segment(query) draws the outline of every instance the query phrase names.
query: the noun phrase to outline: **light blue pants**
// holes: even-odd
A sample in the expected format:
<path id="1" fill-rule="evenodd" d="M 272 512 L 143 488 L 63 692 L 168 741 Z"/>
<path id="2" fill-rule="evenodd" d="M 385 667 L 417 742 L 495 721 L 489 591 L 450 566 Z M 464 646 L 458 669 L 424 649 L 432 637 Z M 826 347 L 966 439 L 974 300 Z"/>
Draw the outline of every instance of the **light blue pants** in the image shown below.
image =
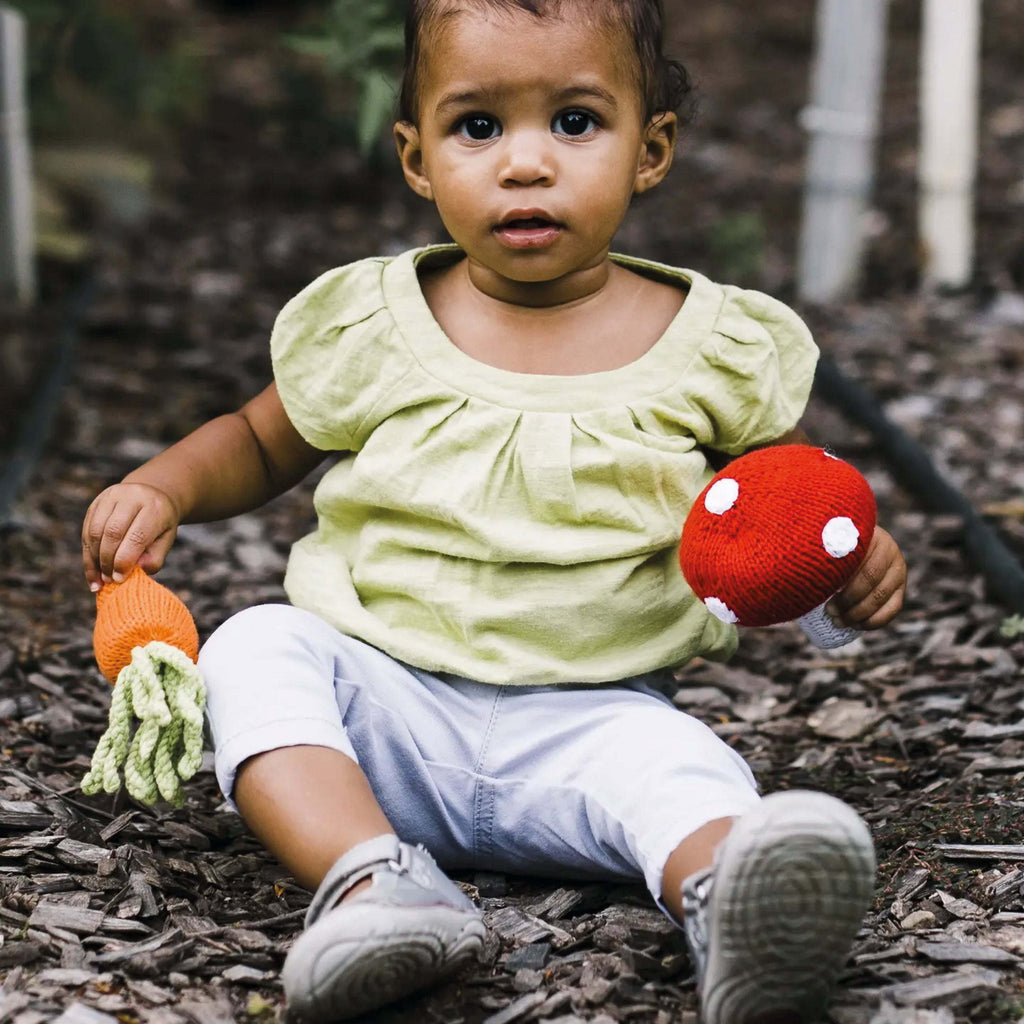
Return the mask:
<path id="1" fill-rule="evenodd" d="M 208 689 L 208 712 L 219 784 L 230 801 L 237 769 L 248 757 L 291 745 L 317 745 L 339 750 L 359 763 L 388 819 L 402 840 L 425 845 L 442 866 L 570 877 L 642 878 L 660 905 L 662 873 L 668 856 L 683 839 L 712 819 L 743 814 L 759 801 L 755 781 L 743 759 L 702 723 L 679 710 L 641 679 L 601 685 L 493 686 L 450 675 L 435 676 L 399 662 L 372 647 L 344 635 L 310 613 L 285 605 L 259 605 L 235 615 L 216 631 L 203 648 L 198 662 Z"/>

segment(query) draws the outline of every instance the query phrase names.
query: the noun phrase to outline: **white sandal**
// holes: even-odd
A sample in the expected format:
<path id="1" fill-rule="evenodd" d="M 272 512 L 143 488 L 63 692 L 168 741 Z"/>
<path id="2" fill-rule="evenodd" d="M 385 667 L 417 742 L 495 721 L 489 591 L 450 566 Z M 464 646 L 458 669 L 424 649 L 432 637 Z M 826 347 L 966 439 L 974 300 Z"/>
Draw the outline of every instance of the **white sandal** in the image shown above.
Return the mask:
<path id="1" fill-rule="evenodd" d="M 687 878 L 683 883 L 684 927 L 696 969 L 703 1024 L 804 1024 L 820 1021 L 872 898 L 875 875 L 874 847 L 867 827 L 852 808 L 825 793 L 794 791 L 769 795 L 760 805 L 739 819 L 716 853 L 714 866 Z"/>
<path id="2" fill-rule="evenodd" d="M 448 975 L 482 947 L 485 931 L 480 911 L 437 866 L 425 849 L 401 842 L 394 834 L 386 834 L 356 845 L 334 864 L 316 891 L 304 921 L 306 927 L 289 952 L 281 975 L 291 1013 L 308 1022 L 336 1021 L 356 1016 L 402 997 Z M 369 887 L 341 903 L 343 896 L 366 877 L 372 880 Z"/>

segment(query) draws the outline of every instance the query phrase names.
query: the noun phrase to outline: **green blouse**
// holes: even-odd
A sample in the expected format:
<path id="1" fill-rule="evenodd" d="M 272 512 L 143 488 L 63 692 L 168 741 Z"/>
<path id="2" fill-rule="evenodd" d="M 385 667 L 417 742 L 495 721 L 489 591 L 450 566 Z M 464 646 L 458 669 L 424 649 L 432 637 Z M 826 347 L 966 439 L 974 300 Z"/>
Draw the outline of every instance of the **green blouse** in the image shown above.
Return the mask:
<path id="1" fill-rule="evenodd" d="M 685 514 L 712 474 L 705 448 L 734 454 L 781 436 L 796 425 L 808 398 L 818 352 L 805 325 L 788 307 L 761 293 L 716 284 L 697 273 L 620 255 L 612 258 L 623 267 L 687 290 L 684 304 L 661 338 L 644 355 L 619 369 L 569 376 L 518 373 L 483 364 L 456 348 L 434 319 L 419 286 L 417 267 L 454 261 L 462 254 L 453 246 L 432 246 L 389 258 L 370 258 L 327 272 L 289 301 L 276 320 L 271 342 L 275 378 L 286 412 L 301 435 L 316 448 L 342 453 L 315 489 L 316 530 L 293 545 L 284 582 L 290 601 L 412 666 L 498 684 L 525 685 L 613 681 L 680 664 L 697 655 L 724 660 L 736 647 L 736 629 L 711 616 L 688 588 L 678 567 L 677 547 Z"/>

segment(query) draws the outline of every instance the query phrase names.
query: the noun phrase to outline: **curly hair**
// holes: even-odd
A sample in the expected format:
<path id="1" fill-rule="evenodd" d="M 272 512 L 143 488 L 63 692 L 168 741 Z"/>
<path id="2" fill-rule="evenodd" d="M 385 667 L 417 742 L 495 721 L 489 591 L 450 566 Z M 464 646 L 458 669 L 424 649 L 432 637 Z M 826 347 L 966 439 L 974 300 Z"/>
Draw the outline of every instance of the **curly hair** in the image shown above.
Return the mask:
<path id="1" fill-rule="evenodd" d="M 525 11 L 538 18 L 557 16 L 574 3 L 585 8 L 589 15 L 598 14 L 607 22 L 625 29 L 634 48 L 636 80 L 642 96 L 645 120 L 664 112 L 676 112 L 682 125 L 688 123 L 695 113 L 694 88 L 689 72 L 681 62 L 666 57 L 663 52 L 664 16 L 661 0 L 460 0 L 463 5 L 473 4 L 503 11 Z M 425 40 L 445 19 L 461 9 L 453 0 L 409 0 L 405 28 L 405 60 L 399 100 L 398 119 L 412 123 L 417 121 L 418 93 Z"/>

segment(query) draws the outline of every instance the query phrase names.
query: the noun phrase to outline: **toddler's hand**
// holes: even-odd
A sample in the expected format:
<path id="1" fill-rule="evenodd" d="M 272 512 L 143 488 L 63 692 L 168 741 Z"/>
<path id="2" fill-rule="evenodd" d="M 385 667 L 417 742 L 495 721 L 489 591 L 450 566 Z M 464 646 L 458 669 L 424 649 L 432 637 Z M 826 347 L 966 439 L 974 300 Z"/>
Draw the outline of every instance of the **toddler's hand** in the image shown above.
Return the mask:
<path id="1" fill-rule="evenodd" d="M 107 488 L 94 499 L 85 516 L 82 531 L 83 560 L 85 576 L 91 590 L 97 591 L 104 582 L 121 581 L 137 563 L 150 574 L 159 570 L 169 549 L 173 543 L 180 517 L 170 497 L 158 488 L 143 483 L 120 483 Z"/>
<path id="2" fill-rule="evenodd" d="M 904 601 L 907 578 L 906 563 L 894 539 L 880 526 L 875 531 L 863 562 L 847 586 L 828 603 L 826 611 L 841 623 L 856 629 L 868 630 L 877 629 L 887 624 L 900 610 Z"/>

